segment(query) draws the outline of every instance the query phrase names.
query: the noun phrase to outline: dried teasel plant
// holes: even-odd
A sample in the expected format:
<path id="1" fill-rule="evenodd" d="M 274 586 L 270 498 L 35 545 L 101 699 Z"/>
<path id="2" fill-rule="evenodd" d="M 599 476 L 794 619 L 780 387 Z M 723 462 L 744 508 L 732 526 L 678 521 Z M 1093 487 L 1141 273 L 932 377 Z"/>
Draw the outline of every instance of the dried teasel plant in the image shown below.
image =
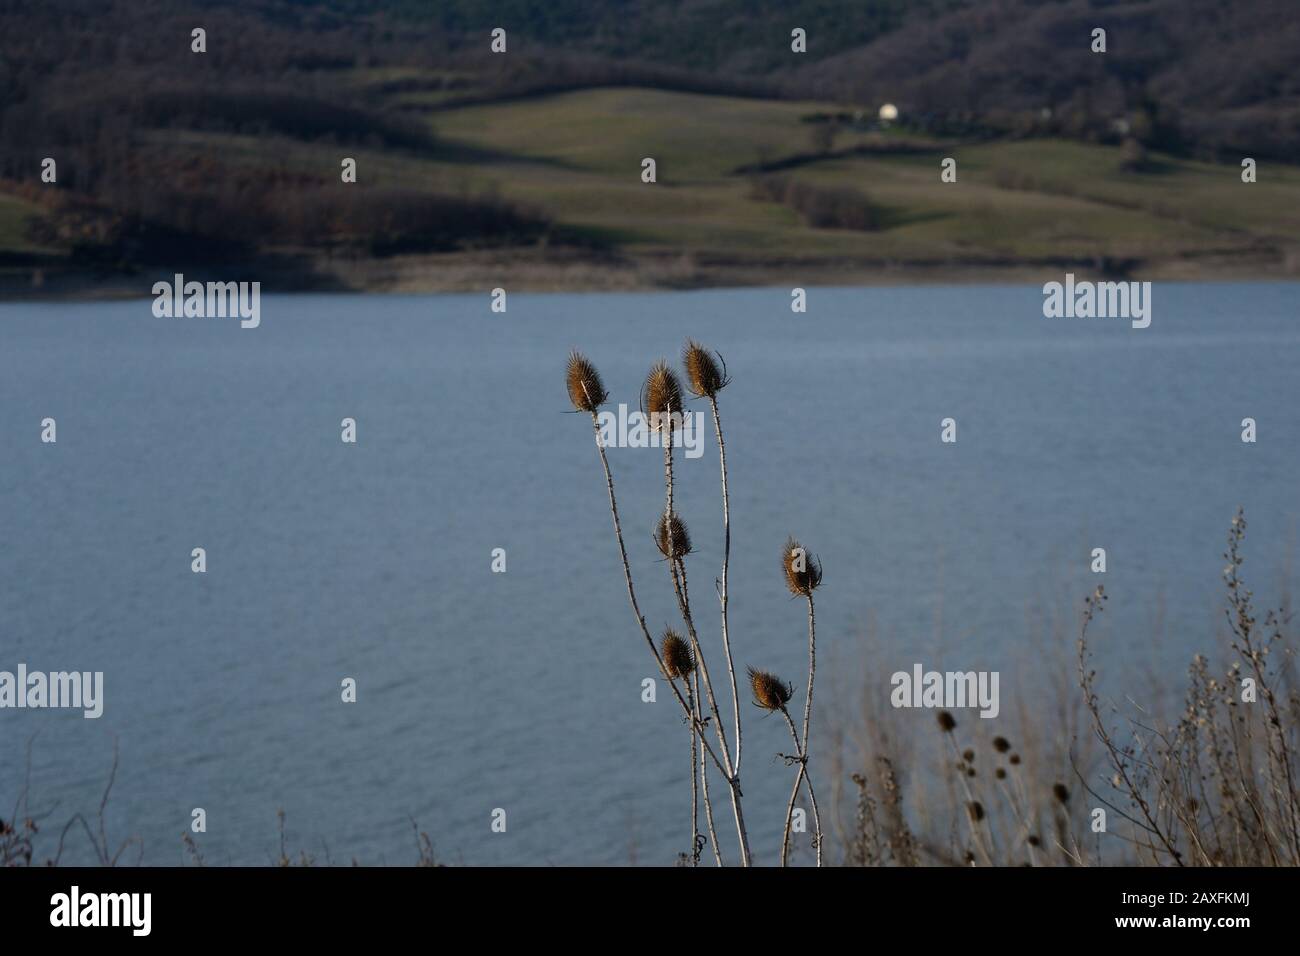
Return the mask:
<path id="1" fill-rule="evenodd" d="M 974 769 L 968 765 L 974 758 L 974 752 L 971 748 L 961 749 L 956 740 L 957 721 L 950 711 L 940 710 L 936 716 L 939 727 L 950 748 L 953 758 L 953 766 L 963 794 L 968 812 L 965 814 L 974 850 L 967 851 L 969 864 L 993 865 L 994 855 L 983 823 L 984 819 L 983 807 L 971 788 L 970 778 L 976 776 Z M 978 815 L 974 812 L 973 807 L 980 807 Z"/>
<path id="2" fill-rule="evenodd" d="M 748 667 L 747 672 L 753 698 L 754 705 L 768 711 L 784 711 L 794 693 L 794 687 L 770 672 Z"/>
<path id="3" fill-rule="evenodd" d="M 662 673 L 664 666 L 660 652 L 647 626 L 637 598 L 629 564 L 612 474 L 603 442 L 598 414 L 599 408 L 609 398 L 597 369 L 582 353 L 575 350 L 570 354 L 566 371 L 566 384 L 570 400 L 576 410 L 591 414 L 596 446 L 606 480 L 608 498 L 616 541 L 618 545 L 629 601 L 645 641 Z M 692 711 L 680 690 L 670 683 L 676 697 L 688 718 L 693 720 Z"/>
<path id="4" fill-rule="evenodd" d="M 716 863 L 722 865 L 709 786 L 711 774 L 720 773 L 730 799 L 742 865 L 751 865 L 752 857 L 744 817 L 739 774 L 743 741 L 739 683 L 731 645 L 729 623 L 730 499 L 726 456 L 718 397 L 731 380 L 721 355 L 690 339 L 682 350 L 683 379 L 663 361 L 653 363 L 640 388 L 640 407 L 664 452 L 664 501 L 652 538 L 667 567 L 672 591 L 681 619 L 681 630 L 668 629 L 658 644 L 651 638 L 637 598 L 609 462 L 602 445 L 598 408 L 609 398 L 596 368 L 580 353 L 572 353 L 566 373 L 567 392 L 575 409 L 591 414 L 629 599 L 636 620 L 690 727 L 692 739 L 692 805 L 693 853 L 682 857 L 696 864 L 702 843 L 710 843 Z M 702 642 L 688 580 L 688 559 L 693 553 L 692 537 L 674 504 L 674 449 L 678 435 L 688 425 L 684 404 L 687 394 L 709 402 L 718 443 L 723 533 L 722 570 L 715 582 L 720 606 L 722 647 L 731 695 L 731 736 Z M 802 736 L 787 709 L 795 689 L 765 672 L 751 672 L 749 685 L 757 701 L 783 713 L 796 747 L 799 767 L 792 803 L 806 784 L 816 820 L 814 843 L 821 864 L 821 824 L 807 764 L 807 740 L 811 717 L 811 696 L 805 708 Z M 815 675 L 815 622 L 811 593 L 821 584 L 821 567 L 815 558 L 805 567 L 801 558 L 788 569 L 810 609 L 810 679 Z M 708 836 L 698 834 L 697 799 L 701 796 Z M 788 831 L 781 861 L 788 857 Z"/>
<path id="5" fill-rule="evenodd" d="M 692 722 L 700 718 L 695 695 L 690 679 L 695 670 L 695 658 L 690 646 L 679 633 L 671 628 L 666 628 L 661 638 L 660 649 L 665 675 L 670 681 L 682 680 L 686 688 L 687 702 L 690 709 Z M 696 731 L 692 726 L 690 738 L 690 776 L 692 783 L 690 852 L 681 856 L 683 862 L 696 867 L 705 841 L 699 829 L 699 780 L 696 774 L 697 760 L 701 755 L 697 746 Z M 711 810 L 710 812 L 710 832 L 712 832 Z"/>
<path id="6" fill-rule="evenodd" d="M 682 389 L 677 374 L 661 359 L 651 367 L 643 385 L 641 397 L 641 409 L 653 431 L 675 431 L 681 428 L 683 408 Z"/>
<path id="7" fill-rule="evenodd" d="M 813 593 L 822 583 L 823 574 L 820 562 L 791 535 L 782 549 L 782 570 L 785 583 L 790 593 L 805 598 L 807 610 L 809 670 L 801 737 L 796 731 L 793 721 L 786 715 L 795 744 L 800 768 L 787 812 L 782 852 L 783 866 L 787 861 L 793 811 L 801 781 L 806 784 L 814 819 L 813 845 L 815 849 L 817 865 L 822 865 L 823 851 L 823 836 L 819 811 L 811 778 L 807 773 L 816 669 L 816 623 Z"/>
<path id="8" fill-rule="evenodd" d="M 691 604 L 685 557 L 692 551 L 689 535 L 674 506 L 674 480 L 673 467 L 675 435 L 685 423 L 682 407 L 682 390 L 678 377 L 662 360 L 652 366 L 643 384 L 641 397 L 643 413 L 648 416 L 652 428 L 660 434 L 664 453 L 665 505 L 655 533 L 657 546 L 666 559 L 673 591 L 697 665 L 694 698 L 696 717 L 701 723 L 712 723 L 717 739 L 721 768 L 729 786 L 743 864 L 748 866 L 752 858 L 744 825 L 737 765 L 733 760 L 710 671 L 700 643 Z M 713 814 L 707 783 L 708 767 L 704 766 L 700 781 L 704 797 L 705 813 L 718 862 L 716 837 L 713 832 Z M 729 652 L 727 661 L 728 671 L 733 670 Z M 708 705 L 707 717 L 704 705 Z"/>
<path id="9" fill-rule="evenodd" d="M 587 358 L 575 350 L 571 351 L 566 370 L 566 383 L 569 397 L 576 410 L 594 413 L 607 401 L 608 395 L 598 371 Z"/>
<path id="10" fill-rule="evenodd" d="M 665 514 L 660 516 L 654 534 L 656 546 L 664 557 L 678 560 L 691 553 L 692 549 L 689 532 L 684 522 L 677 513 L 670 515 Z"/>
<path id="11" fill-rule="evenodd" d="M 721 572 L 717 582 L 721 622 L 721 637 L 726 668 L 730 682 L 734 736 L 733 773 L 738 777 L 741 764 L 743 739 L 737 674 L 731 647 L 729 625 L 729 569 L 731 545 L 730 504 L 726 450 L 717 395 L 731 382 L 725 362 L 720 353 L 709 349 L 692 339 L 688 339 L 683 348 L 682 361 L 690 390 L 697 397 L 707 398 L 709 402 L 718 446 L 723 525 L 723 552 Z"/>
<path id="12" fill-rule="evenodd" d="M 795 538 L 789 537 L 783 550 L 782 559 L 783 574 L 787 587 L 792 594 L 811 598 L 812 592 L 820 586 L 822 581 L 822 568 L 815 556 L 810 555 Z"/>
<path id="13" fill-rule="evenodd" d="M 689 637 L 688 647 L 695 663 L 688 681 L 668 681 L 692 732 L 692 782 L 693 824 L 696 787 L 701 791 L 713 854 L 718 865 L 724 863 L 716 835 L 708 782 L 709 769 L 714 768 L 722 775 L 730 795 L 743 866 L 753 862 L 743 812 L 739 777 L 732 759 L 690 608 L 684 557 L 690 553 L 689 536 L 672 507 L 673 434 L 682 423 L 682 389 L 676 374 L 661 361 L 653 366 L 642 388 L 642 409 L 664 438 L 666 500 L 660 523 L 663 533 L 657 545 L 666 557 L 675 594 Z M 567 392 L 575 409 L 591 414 L 597 450 L 605 478 L 612 521 L 628 596 L 637 624 L 662 673 L 669 673 L 660 648 L 651 636 L 640 607 L 628 557 L 612 474 L 602 440 L 598 409 L 609 396 L 594 365 L 576 350 L 570 357 L 566 373 Z M 695 833 L 691 857 L 697 861 L 702 838 Z M 707 697 L 711 717 L 704 717 L 701 697 Z M 707 737 L 710 728 L 718 735 L 716 750 Z M 699 754 L 699 778 L 694 759 Z"/>
<path id="14" fill-rule="evenodd" d="M 719 354 L 710 350 L 693 340 L 688 340 L 683 349 L 682 361 L 687 373 L 688 387 L 695 396 L 716 399 L 717 393 L 727 386 L 730 382 L 725 363 Z"/>
<path id="15" fill-rule="evenodd" d="M 662 636 L 660 648 L 666 675 L 670 679 L 684 679 L 689 677 L 695 669 L 694 656 L 689 645 L 675 630 L 667 628 Z"/>

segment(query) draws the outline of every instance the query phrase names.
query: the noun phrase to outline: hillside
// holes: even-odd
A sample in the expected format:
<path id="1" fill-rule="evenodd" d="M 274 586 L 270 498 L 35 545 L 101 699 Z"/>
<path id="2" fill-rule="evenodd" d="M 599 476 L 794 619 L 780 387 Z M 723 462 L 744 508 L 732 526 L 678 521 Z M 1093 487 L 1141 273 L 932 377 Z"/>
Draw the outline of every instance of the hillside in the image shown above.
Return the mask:
<path id="1" fill-rule="evenodd" d="M 889 101 L 933 123 L 974 125 L 1000 134 L 1034 132 L 1085 139 L 1107 138 L 1113 118 L 1140 111 L 1150 146 L 1205 157 L 1243 151 L 1289 161 L 1300 154 L 1300 22 L 1293 0 L 753 0 L 559 0 L 555 2 L 454 0 L 432 6 L 394 0 L 381 6 L 400 19 L 436 25 L 455 49 L 477 50 L 493 26 L 508 28 L 522 57 L 539 56 L 552 65 L 575 56 L 662 65 L 709 77 L 761 80 L 784 96 L 872 106 Z M 806 30 L 808 51 L 800 57 L 790 52 L 790 30 L 796 26 Z M 1089 49 L 1093 28 L 1107 30 L 1108 52 L 1100 56 Z"/>
<path id="2" fill-rule="evenodd" d="M 419 19 L 420 6 L 395 0 L 375 6 L 338 0 L 242 0 L 203 8 L 151 0 L 90 5 L 62 0 L 35 7 L 0 1 L 9 28 L 0 35 L 0 79 L 10 94 L 0 103 L 0 277 L 5 295 L 136 287 L 138 274 L 184 265 L 261 276 L 274 288 L 479 288 L 509 265 L 516 285 L 567 288 L 1024 276 L 1062 267 L 1173 276 L 1290 275 L 1300 271 L 1299 168 L 1287 164 L 1295 86 L 1293 27 L 1271 0 L 1249 0 L 1258 17 L 1224 16 L 1225 4 L 1187 0 L 1202 17 L 1182 16 L 1172 0 L 1111 4 L 993 0 L 981 3 L 801 3 L 747 7 L 731 0 L 481 5 L 460 0 Z M 1100 58 L 1075 41 L 1097 16 L 1109 23 L 1112 52 Z M 510 19 L 510 54 L 490 55 L 482 29 L 490 16 Z M 789 54 L 787 24 L 796 16 L 812 24 L 807 57 Z M 1259 183 L 1243 185 L 1238 164 L 1244 149 L 1261 161 Z M 200 21 L 208 31 L 207 53 L 191 53 L 188 31 Z M 884 126 L 874 119 L 882 100 L 899 103 L 901 120 Z M 40 158 L 58 158 L 58 183 L 40 183 Z M 958 183 L 939 182 L 942 158 L 958 160 Z M 357 183 L 340 182 L 341 158 L 358 160 Z M 640 182 L 642 158 L 656 159 L 658 182 Z"/>
<path id="3" fill-rule="evenodd" d="M 917 18 L 876 41 L 811 62 L 796 74 L 807 93 L 844 100 L 897 102 L 907 111 L 943 117 L 963 112 L 1005 132 L 1030 133 L 1040 124 L 1075 138 L 1105 138 L 1113 117 L 1141 115 L 1147 145 L 1208 157 L 1237 153 L 1293 161 L 1300 152 L 1300 20 L 1293 0 L 1249 0 L 1240 4 L 1213 0 L 1141 0 L 1124 3 L 1028 0 L 990 0 L 935 18 Z M 1107 30 L 1107 53 L 1092 53 L 1087 40 L 1097 27 Z M 1039 118 L 1045 109 L 1052 115 L 1045 123 Z"/>

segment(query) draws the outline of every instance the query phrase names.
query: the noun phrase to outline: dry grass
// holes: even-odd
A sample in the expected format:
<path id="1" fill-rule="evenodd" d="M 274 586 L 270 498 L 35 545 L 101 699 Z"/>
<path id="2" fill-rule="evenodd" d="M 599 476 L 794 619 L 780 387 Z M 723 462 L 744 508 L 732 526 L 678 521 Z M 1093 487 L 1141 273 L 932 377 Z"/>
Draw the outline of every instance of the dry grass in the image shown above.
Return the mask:
<path id="1" fill-rule="evenodd" d="M 1296 780 L 1300 711 L 1284 606 L 1259 613 L 1241 575 L 1246 521 L 1240 511 L 1233 520 L 1224 557 L 1228 640 L 1219 664 L 1199 655 L 1191 662 L 1181 707 L 1163 715 L 1131 693 L 1114 696 L 1102 692 L 1092 660 L 1088 633 L 1108 599 L 1100 588 L 1085 601 L 1079 623 L 1074 693 L 1060 707 L 1024 712 L 999 724 L 996 735 L 985 731 L 980 722 L 940 712 L 933 731 L 938 758 L 933 767 L 917 767 L 909 788 L 902 777 L 919 742 L 900 732 L 900 721 L 870 693 L 864 695 L 862 715 L 838 730 L 833 815 L 843 863 L 850 865 L 1021 865 L 1292 866 L 1300 863 L 1300 795 Z M 1169 699 L 1161 688 L 1152 688 L 1146 699 Z M 1097 829 L 1103 811 L 1105 831 Z"/>

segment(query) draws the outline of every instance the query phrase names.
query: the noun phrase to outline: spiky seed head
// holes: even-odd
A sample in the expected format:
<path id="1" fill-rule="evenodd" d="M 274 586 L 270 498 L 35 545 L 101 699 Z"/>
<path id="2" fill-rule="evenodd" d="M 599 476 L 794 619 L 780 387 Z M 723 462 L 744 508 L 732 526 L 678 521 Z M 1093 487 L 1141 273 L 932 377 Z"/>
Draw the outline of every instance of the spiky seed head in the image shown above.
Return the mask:
<path id="1" fill-rule="evenodd" d="M 683 349 L 683 364 L 686 370 L 689 388 L 695 396 L 712 398 L 730 382 L 726 373 L 725 364 L 718 355 L 693 340 L 688 339 Z"/>
<path id="2" fill-rule="evenodd" d="M 998 736 L 993 739 L 992 744 L 995 750 L 999 753 L 1006 753 L 1010 748 L 1010 742 L 1004 737 Z"/>
<path id="3" fill-rule="evenodd" d="M 999 767 L 995 769 L 995 777 L 1000 780 L 1006 779 L 1007 775 L 1005 768 Z"/>
<path id="4" fill-rule="evenodd" d="M 1041 844 L 1041 839 L 1036 834 L 1032 834 L 1028 836 L 1027 841 L 1030 846 L 1037 847 Z"/>
<path id="5" fill-rule="evenodd" d="M 677 375 L 664 361 L 660 360 L 653 365 L 647 376 L 642 392 L 642 410 L 652 430 L 671 432 L 680 428 L 683 414 L 682 391 Z"/>
<path id="6" fill-rule="evenodd" d="M 669 628 L 664 631 L 661 641 L 661 656 L 667 676 L 671 679 L 688 677 L 693 671 L 695 667 L 694 655 L 687 641 L 675 630 Z"/>
<path id="7" fill-rule="evenodd" d="M 802 547 L 796 539 L 789 537 L 784 547 L 782 562 L 786 584 L 792 594 L 808 596 L 822 583 L 822 569 L 819 561 Z"/>
<path id="8" fill-rule="evenodd" d="M 956 726 L 956 722 L 954 717 L 951 712 L 944 710 L 938 712 L 937 719 L 942 731 L 946 733 L 952 732 Z"/>
<path id="9" fill-rule="evenodd" d="M 772 711 L 784 709 L 793 695 L 793 685 L 784 683 L 772 673 L 749 667 L 748 674 L 754 698 L 754 703 L 766 710 Z"/>
<path id="10" fill-rule="evenodd" d="M 968 762 L 973 762 L 975 758 L 975 752 L 971 749 L 966 749 L 962 755 L 964 760 Z"/>
<path id="11" fill-rule="evenodd" d="M 1053 785 L 1053 794 L 1057 801 L 1063 804 L 1068 803 L 1070 796 L 1069 792 L 1065 785 L 1059 782 Z"/>
<path id="12" fill-rule="evenodd" d="M 1016 753 L 1012 753 L 1009 758 L 1009 763 L 1013 765 L 1018 765 L 1021 763 L 1021 759 L 1020 755 Z"/>
<path id="13" fill-rule="evenodd" d="M 664 556 L 679 560 L 691 552 L 692 548 L 689 533 L 684 523 L 678 514 L 674 512 L 670 518 L 665 514 L 661 514 L 655 530 L 655 539 L 657 547 Z"/>
<path id="14" fill-rule="evenodd" d="M 575 350 L 570 353 L 566 371 L 566 381 L 569 397 L 576 410 L 594 413 L 608 398 L 608 394 L 603 385 L 601 377 L 593 364 L 581 353 Z"/>
<path id="15" fill-rule="evenodd" d="M 979 801 L 973 801 L 967 804 L 968 813 L 973 821 L 978 822 L 983 820 L 985 815 L 985 811 L 982 805 Z"/>

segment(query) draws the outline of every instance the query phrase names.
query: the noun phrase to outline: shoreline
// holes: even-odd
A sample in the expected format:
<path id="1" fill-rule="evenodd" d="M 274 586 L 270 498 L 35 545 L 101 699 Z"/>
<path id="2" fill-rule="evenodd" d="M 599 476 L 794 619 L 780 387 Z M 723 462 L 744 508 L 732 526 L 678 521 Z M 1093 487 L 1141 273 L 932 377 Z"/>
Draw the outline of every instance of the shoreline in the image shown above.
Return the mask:
<path id="1" fill-rule="evenodd" d="M 372 258 L 324 257 L 286 267 L 284 261 L 213 268 L 184 264 L 155 271 L 96 273 L 86 269 L 33 266 L 0 271 L 0 302 L 108 301 L 152 297 L 151 287 L 160 277 L 179 272 L 198 281 L 254 280 L 262 282 L 266 294 L 457 294 L 486 292 L 498 286 L 517 293 L 597 293 L 788 287 L 867 287 L 1006 284 L 1039 285 L 1070 272 L 1080 278 L 1172 282 L 1300 281 L 1300 258 L 1277 256 L 1268 261 L 1236 255 L 1114 263 L 1057 259 L 1038 261 L 941 262 L 937 261 L 739 260 L 693 253 L 649 253 L 602 258 L 583 252 L 532 247 Z"/>

